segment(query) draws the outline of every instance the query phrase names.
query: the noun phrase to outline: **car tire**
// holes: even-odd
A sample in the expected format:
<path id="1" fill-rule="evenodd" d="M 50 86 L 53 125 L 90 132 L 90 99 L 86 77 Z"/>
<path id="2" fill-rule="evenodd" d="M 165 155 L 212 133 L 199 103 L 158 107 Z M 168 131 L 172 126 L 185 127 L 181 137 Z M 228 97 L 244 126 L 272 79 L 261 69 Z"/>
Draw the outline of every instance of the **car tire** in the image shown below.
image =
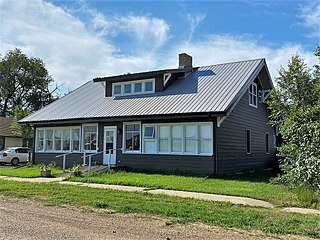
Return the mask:
<path id="1" fill-rule="evenodd" d="M 11 165 L 16 166 L 19 164 L 19 159 L 17 158 L 13 158 L 11 161 Z"/>

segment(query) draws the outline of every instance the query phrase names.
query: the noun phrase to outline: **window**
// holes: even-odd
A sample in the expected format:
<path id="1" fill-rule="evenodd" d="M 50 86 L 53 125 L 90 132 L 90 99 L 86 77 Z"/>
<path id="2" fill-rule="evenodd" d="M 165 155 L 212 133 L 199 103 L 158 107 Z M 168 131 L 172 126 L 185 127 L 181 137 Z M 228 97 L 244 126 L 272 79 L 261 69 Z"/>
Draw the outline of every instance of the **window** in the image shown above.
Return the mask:
<path id="1" fill-rule="evenodd" d="M 53 129 L 46 129 L 46 151 L 50 151 L 53 150 Z"/>
<path id="2" fill-rule="evenodd" d="M 160 124 L 159 129 L 159 141 L 158 139 L 159 145 L 159 152 L 169 152 L 169 126 L 165 125 L 161 126 Z"/>
<path id="3" fill-rule="evenodd" d="M 85 150 L 92 151 L 96 151 L 97 149 L 97 126 L 95 125 L 84 125 L 83 128 L 83 146 Z"/>
<path id="4" fill-rule="evenodd" d="M 185 128 L 185 149 L 184 151 L 188 153 L 195 153 L 196 151 L 196 126 L 194 125 L 186 125 Z"/>
<path id="5" fill-rule="evenodd" d="M 155 79 L 144 79 L 146 80 L 129 81 L 120 83 L 116 83 L 112 84 L 112 95 L 115 96 L 121 96 L 132 95 L 148 93 L 154 93 L 155 91 Z"/>
<path id="6" fill-rule="evenodd" d="M 70 151 L 70 129 L 63 129 L 63 141 L 62 139 L 63 145 L 63 150 L 66 151 Z"/>
<path id="7" fill-rule="evenodd" d="M 183 133 L 183 126 L 181 125 L 174 125 L 172 126 L 171 127 L 171 152 L 182 152 Z"/>
<path id="8" fill-rule="evenodd" d="M 134 85 L 134 91 L 135 93 L 139 93 L 142 92 L 142 83 L 140 82 L 136 83 Z"/>
<path id="9" fill-rule="evenodd" d="M 124 94 L 131 94 L 131 84 L 124 84 Z"/>
<path id="10" fill-rule="evenodd" d="M 125 151 L 128 152 L 135 152 L 140 151 L 140 123 L 135 123 L 133 124 L 125 124 L 124 127 L 125 147 Z"/>
<path id="11" fill-rule="evenodd" d="M 246 130 L 246 154 L 251 154 L 251 132 L 250 130 Z"/>
<path id="12" fill-rule="evenodd" d="M 121 95 L 121 85 L 114 85 L 113 92 L 114 95 Z"/>
<path id="13" fill-rule="evenodd" d="M 210 125 L 206 125 L 203 124 L 199 125 L 199 153 L 210 153 L 211 151 L 211 127 Z"/>
<path id="14" fill-rule="evenodd" d="M 145 92 L 154 92 L 153 85 L 154 87 L 153 81 L 147 81 L 149 82 L 145 82 Z"/>
<path id="15" fill-rule="evenodd" d="M 44 130 L 42 129 L 37 129 L 37 151 L 43 151 L 44 149 Z"/>
<path id="16" fill-rule="evenodd" d="M 268 154 L 269 154 L 269 135 L 267 132 L 265 135 L 265 153 Z"/>
<path id="17" fill-rule="evenodd" d="M 80 127 L 52 127 L 54 128 L 49 128 L 37 129 L 36 136 L 36 151 L 43 151 L 47 152 L 60 151 L 64 152 L 75 151 L 80 151 Z"/>
<path id="18" fill-rule="evenodd" d="M 54 132 L 54 150 L 58 151 L 61 150 L 61 140 L 62 138 L 61 139 L 62 132 L 61 134 L 61 129 L 55 129 Z"/>
<path id="19" fill-rule="evenodd" d="M 144 132 L 144 138 L 154 138 L 154 134 L 155 130 L 154 131 L 154 126 L 146 126 Z"/>
<path id="20" fill-rule="evenodd" d="M 80 149 L 80 129 L 78 128 L 74 128 L 76 129 L 72 129 L 72 151 L 79 151 Z"/>
<path id="21" fill-rule="evenodd" d="M 249 88 L 249 105 L 255 107 L 257 107 L 257 85 L 256 83 L 252 83 Z"/>
<path id="22" fill-rule="evenodd" d="M 275 147 L 276 145 L 276 135 L 273 135 L 272 145 L 273 144 Z"/>

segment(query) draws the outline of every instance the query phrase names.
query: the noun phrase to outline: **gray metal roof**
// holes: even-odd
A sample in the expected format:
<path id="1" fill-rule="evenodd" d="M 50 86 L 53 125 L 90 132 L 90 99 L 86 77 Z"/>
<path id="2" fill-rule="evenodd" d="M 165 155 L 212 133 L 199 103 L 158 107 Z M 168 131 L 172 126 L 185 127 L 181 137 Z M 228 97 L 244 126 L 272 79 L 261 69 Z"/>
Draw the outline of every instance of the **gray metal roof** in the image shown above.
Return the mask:
<path id="1" fill-rule="evenodd" d="M 20 121 L 22 123 L 27 123 L 47 121 L 56 121 L 76 119 L 85 119 L 115 117 L 142 116 L 172 114 L 203 113 L 227 112 L 239 99 L 266 64 L 264 59 L 251 60 L 200 67 L 184 78 L 177 79 L 164 91 L 146 95 L 141 95 L 121 97 L 105 97 L 105 88 L 102 83 L 90 81 L 86 83 L 67 95 L 59 99 Z"/>

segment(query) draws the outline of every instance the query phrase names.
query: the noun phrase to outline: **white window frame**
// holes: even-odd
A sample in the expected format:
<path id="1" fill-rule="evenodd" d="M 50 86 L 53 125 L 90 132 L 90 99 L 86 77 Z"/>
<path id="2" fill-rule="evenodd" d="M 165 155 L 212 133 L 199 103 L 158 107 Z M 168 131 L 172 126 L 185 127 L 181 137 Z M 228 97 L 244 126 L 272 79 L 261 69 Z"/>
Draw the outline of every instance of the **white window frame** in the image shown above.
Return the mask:
<path id="1" fill-rule="evenodd" d="M 137 153 L 141 153 L 142 149 L 142 126 L 141 121 L 136 121 L 134 122 L 125 122 L 124 121 L 123 126 L 122 149 L 122 153 L 127 153 L 132 154 Z M 126 126 L 128 125 L 132 125 L 134 124 L 138 124 L 139 126 L 140 137 L 139 142 L 139 150 L 126 150 Z"/>
<path id="2" fill-rule="evenodd" d="M 155 91 L 155 78 L 149 78 L 151 79 L 147 79 L 131 81 L 122 82 L 112 83 L 112 96 L 125 96 L 138 95 L 150 93 L 154 93 Z M 142 83 L 142 88 L 141 92 L 134 92 L 134 87 L 135 83 Z M 147 91 L 145 90 L 145 86 L 146 82 L 152 82 L 153 86 L 153 88 L 151 91 Z M 131 84 L 131 93 L 124 93 L 124 85 L 128 85 L 126 84 Z M 121 93 L 119 94 L 115 94 L 114 91 L 114 87 L 120 85 L 121 87 Z"/>
<path id="3" fill-rule="evenodd" d="M 257 84 L 253 82 L 249 87 L 248 93 L 249 97 L 249 106 L 251 106 L 257 108 L 258 106 L 258 89 Z M 256 104 L 254 104 L 254 99 L 256 99 Z M 253 88 L 255 88 L 255 94 Z"/>
<path id="4" fill-rule="evenodd" d="M 36 128 L 36 144 L 35 151 L 38 152 L 45 152 L 45 142 L 46 140 L 45 131 L 46 133 L 45 128 Z M 38 138 L 39 134 L 38 133 L 39 131 L 43 131 L 43 139 L 44 137 L 43 142 L 43 147 L 40 151 L 38 148 Z"/>
<path id="5" fill-rule="evenodd" d="M 98 131 L 98 124 L 96 123 L 91 123 L 89 124 L 82 124 L 81 131 L 81 139 L 82 137 L 81 142 L 80 149 L 87 151 L 85 152 L 90 152 L 95 153 L 93 152 L 98 152 L 99 148 L 98 146 L 99 142 Z M 96 150 L 85 150 L 84 135 L 84 127 L 86 127 L 87 126 L 96 126 Z"/>
<path id="6" fill-rule="evenodd" d="M 246 129 L 245 134 L 245 146 L 246 150 L 245 150 L 247 155 L 253 154 L 252 153 L 252 134 L 250 129 Z M 249 131 L 250 140 L 249 145 L 250 143 L 250 151 L 246 151 L 248 150 L 247 145 L 248 140 L 247 137 L 247 131 Z"/>
<path id="7" fill-rule="evenodd" d="M 142 146 L 140 154 L 145 154 L 168 155 L 182 155 L 205 156 L 213 156 L 214 149 L 214 145 L 213 122 L 192 122 L 190 123 L 182 122 L 180 123 L 166 123 L 142 124 L 142 126 L 143 132 L 146 126 L 155 126 L 155 135 L 156 133 L 154 140 L 155 142 L 156 148 L 154 153 L 145 153 L 144 145 L 145 141 L 149 141 L 154 139 L 145 138 L 144 139 L 144 135 L 141 135 L 140 145 Z M 199 143 L 200 145 L 199 133 L 200 129 L 200 125 L 209 125 L 211 129 L 211 149 L 210 153 L 199 153 L 200 148 Z M 196 147 L 195 152 L 185 152 L 185 126 L 186 126 L 189 125 L 195 126 L 196 130 Z M 182 152 L 172 152 L 172 146 L 171 127 L 175 125 L 181 125 L 182 127 Z M 168 146 L 169 151 L 167 152 L 160 152 L 159 149 L 159 135 L 158 131 L 160 126 L 168 126 L 169 128 L 169 137 L 168 142 L 169 148 Z"/>

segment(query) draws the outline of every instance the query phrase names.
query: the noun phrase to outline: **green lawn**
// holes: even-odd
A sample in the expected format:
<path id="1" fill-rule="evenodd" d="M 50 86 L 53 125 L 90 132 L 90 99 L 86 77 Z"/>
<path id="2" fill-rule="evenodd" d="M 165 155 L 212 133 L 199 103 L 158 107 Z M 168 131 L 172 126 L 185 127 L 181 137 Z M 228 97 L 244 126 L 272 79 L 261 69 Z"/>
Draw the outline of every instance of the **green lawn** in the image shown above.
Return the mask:
<path id="1" fill-rule="evenodd" d="M 107 209 L 109 214 L 112 211 L 126 213 L 143 213 L 163 216 L 168 218 L 167 224 L 171 224 L 177 222 L 192 222 L 199 221 L 204 223 L 217 225 L 225 227 L 239 228 L 247 230 L 260 230 L 267 233 L 284 234 L 294 234 L 305 235 L 313 237 L 320 237 L 320 216 L 312 215 L 304 215 L 300 214 L 283 212 L 276 209 L 256 208 L 221 202 L 214 202 L 161 195 L 154 195 L 146 193 L 136 192 L 126 192 L 113 190 L 89 188 L 87 187 L 63 185 L 55 183 L 37 183 L 19 182 L 0 180 L 0 195 L 28 198 L 43 202 L 47 205 L 57 205 L 66 204 L 78 207 L 87 207 Z"/>
<path id="2" fill-rule="evenodd" d="M 276 206 L 282 207 L 287 206 L 294 206 L 316 208 L 320 209 L 320 195 L 313 192 L 313 191 L 305 189 L 294 190 L 282 185 L 276 185 L 269 183 L 269 179 L 275 176 L 275 172 L 260 172 L 241 175 L 230 176 L 222 178 L 216 178 L 206 179 L 198 177 L 190 177 L 170 175 L 152 174 L 136 173 L 120 171 L 111 171 L 110 173 L 106 173 L 90 175 L 85 175 L 82 177 L 71 177 L 67 180 L 75 181 L 114 184 L 136 186 L 151 188 L 156 188 L 180 190 L 184 190 L 198 192 L 212 193 L 237 196 L 249 197 L 264 200 L 270 202 Z"/>
<path id="3" fill-rule="evenodd" d="M 26 165 L 25 166 L 9 167 L 11 166 L 1 167 L 0 170 L 0 176 L 4 176 L 19 177 L 27 178 L 40 177 L 40 165 L 34 165 L 30 166 Z M 51 168 L 51 171 L 52 175 L 56 175 L 57 174 L 62 173 L 62 170 L 58 168 Z"/>

